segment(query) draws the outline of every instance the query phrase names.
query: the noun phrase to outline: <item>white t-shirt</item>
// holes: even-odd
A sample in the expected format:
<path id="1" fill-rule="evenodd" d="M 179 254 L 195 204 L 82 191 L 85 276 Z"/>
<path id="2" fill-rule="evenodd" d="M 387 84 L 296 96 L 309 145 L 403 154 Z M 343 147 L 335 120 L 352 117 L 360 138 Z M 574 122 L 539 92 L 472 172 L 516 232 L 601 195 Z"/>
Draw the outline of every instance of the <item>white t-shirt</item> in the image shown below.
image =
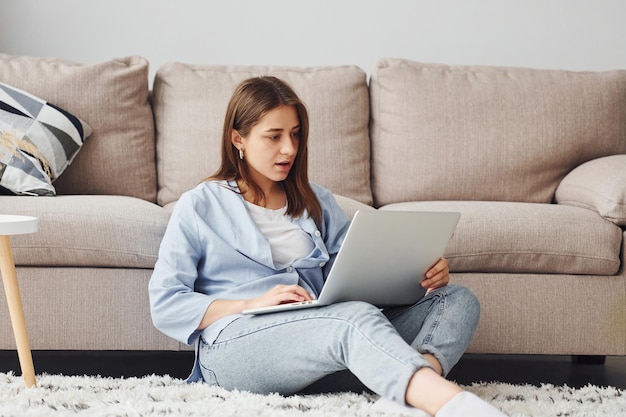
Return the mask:
<path id="1" fill-rule="evenodd" d="M 283 265 L 290 265 L 296 260 L 306 257 L 314 249 L 314 244 L 309 235 L 297 225 L 291 222 L 285 214 L 287 207 L 275 210 L 265 208 L 246 201 L 247 206 L 251 216 L 261 231 L 268 239 L 271 249 L 273 259 L 275 263 Z"/>

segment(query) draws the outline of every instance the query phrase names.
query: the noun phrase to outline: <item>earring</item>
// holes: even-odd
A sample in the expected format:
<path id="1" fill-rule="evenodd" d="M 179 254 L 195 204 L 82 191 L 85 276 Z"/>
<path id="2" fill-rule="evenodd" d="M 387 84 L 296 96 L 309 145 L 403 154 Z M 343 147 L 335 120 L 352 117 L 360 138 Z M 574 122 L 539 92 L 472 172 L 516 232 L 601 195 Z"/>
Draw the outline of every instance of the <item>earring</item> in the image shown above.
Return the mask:
<path id="1" fill-rule="evenodd" d="M 242 149 L 239 149 L 239 156 L 242 161 L 244 158 L 244 153 Z"/>

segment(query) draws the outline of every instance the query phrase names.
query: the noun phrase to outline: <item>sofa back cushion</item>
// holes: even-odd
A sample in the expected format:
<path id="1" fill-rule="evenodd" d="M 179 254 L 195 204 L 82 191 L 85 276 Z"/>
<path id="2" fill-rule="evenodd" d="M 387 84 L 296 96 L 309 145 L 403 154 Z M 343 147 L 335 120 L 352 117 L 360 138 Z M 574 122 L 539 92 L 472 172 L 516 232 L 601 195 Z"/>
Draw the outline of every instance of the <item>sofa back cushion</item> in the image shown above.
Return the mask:
<path id="1" fill-rule="evenodd" d="M 372 187 L 376 205 L 415 200 L 490 200 L 550 203 L 561 179 L 576 166 L 598 157 L 626 152 L 626 71 L 580 72 L 515 68 L 446 66 L 395 59 L 386 59 L 378 62 L 371 78 Z"/>
<path id="2" fill-rule="evenodd" d="M 53 184 L 58 194 L 90 194 L 123 195 L 141 198 L 152 202 L 156 201 L 156 178 L 154 124 L 148 97 L 148 62 L 142 57 L 128 57 L 91 65 L 83 65 L 63 60 L 0 54 L 0 81 L 24 90 L 68 111 L 86 122 L 93 130 L 71 164 Z"/>
<path id="3" fill-rule="evenodd" d="M 158 204 L 165 205 L 178 199 L 180 195 L 214 173 L 220 165 L 222 131 L 227 104 L 236 86 L 245 79 L 261 75 L 274 75 L 290 84 L 307 106 L 310 121 L 309 144 L 309 174 L 311 180 L 337 193 L 367 204 L 372 202 L 370 183 L 370 148 L 368 130 L 369 106 L 366 74 L 355 66 L 303 68 L 267 67 L 263 66 L 241 67 L 206 66 L 171 63 L 160 68 L 155 76 L 153 97 L 157 142 Z"/>

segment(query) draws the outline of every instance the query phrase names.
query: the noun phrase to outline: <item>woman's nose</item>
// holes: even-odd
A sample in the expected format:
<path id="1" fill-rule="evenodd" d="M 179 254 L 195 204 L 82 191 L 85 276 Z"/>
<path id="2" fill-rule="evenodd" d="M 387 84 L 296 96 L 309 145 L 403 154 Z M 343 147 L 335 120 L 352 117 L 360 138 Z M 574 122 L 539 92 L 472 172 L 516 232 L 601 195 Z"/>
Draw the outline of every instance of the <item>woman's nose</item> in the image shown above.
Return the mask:
<path id="1" fill-rule="evenodd" d="M 296 153 L 297 151 L 297 142 L 290 137 L 288 136 L 283 139 L 281 147 L 281 152 L 286 155 L 292 155 Z"/>

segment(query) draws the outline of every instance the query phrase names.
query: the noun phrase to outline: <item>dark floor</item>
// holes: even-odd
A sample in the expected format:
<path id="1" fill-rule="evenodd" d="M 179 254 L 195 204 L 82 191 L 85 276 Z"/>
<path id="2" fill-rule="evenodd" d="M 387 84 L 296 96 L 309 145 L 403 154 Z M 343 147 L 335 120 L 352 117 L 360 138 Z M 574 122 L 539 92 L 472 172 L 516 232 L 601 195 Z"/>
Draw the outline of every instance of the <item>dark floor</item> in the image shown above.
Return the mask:
<path id="1" fill-rule="evenodd" d="M 503 355 L 486 355 L 466 354 L 449 375 L 450 379 L 465 385 L 480 381 L 489 382 L 495 381 L 516 384 L 528 384 L 539 385 L 543 383 L 580 387 L 589 384 L 600 386 L 613 386 L 626 390 L 626 357 L 607 357 L 604 364 L 585 364 L 573 363 L 571 356 Z M 179 378 L 186 378 L 193 363 L 193 352 L 168 352 L 68 351 L 33 351 L 33 357 L 36 373 L 72 375 L 97 375 L 113 377 L 126 377 L 156 374 L 167 374 Z M 16 351 L 0 351 L 0 372 L 13 372 L 21 374 Z"/>
<path id="2" fill-rule="evenodd" d="M 548 383 L 555 385 L 567 385 L 571 387 L 581 387 L 589 384 L 599 386 L 613 386 L 622 389 L 626 389 L 626 357 L 606 357 L 605 364 L 581 363 L 574 363 L 573 358 L 569 356 L 508 355 L 471 355 L 467 354 L 454 368 L 449 377 L 463 384 L 469 384 L 480 381 L 488 382 L 495 381 L 516 384 L 526 384 L 539 385 Z"/>

